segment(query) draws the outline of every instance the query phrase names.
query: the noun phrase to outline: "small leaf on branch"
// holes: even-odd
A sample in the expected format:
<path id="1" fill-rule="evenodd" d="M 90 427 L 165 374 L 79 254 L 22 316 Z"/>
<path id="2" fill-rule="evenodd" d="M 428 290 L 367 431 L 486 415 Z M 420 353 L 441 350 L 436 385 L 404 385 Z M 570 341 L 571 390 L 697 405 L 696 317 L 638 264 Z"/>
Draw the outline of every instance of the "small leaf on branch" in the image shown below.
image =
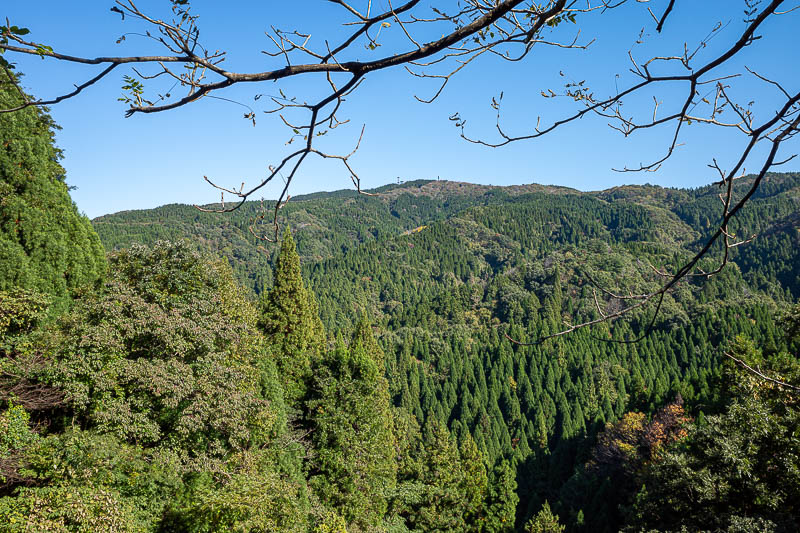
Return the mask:
<path id="1" fill-rule="evenodd" d="M 43 60 L 46 53 L 51 53 L 52 55 L 53 51 L 52 47 L 46 45 L 38 44 L 36 46 L 36 52 Z"/>

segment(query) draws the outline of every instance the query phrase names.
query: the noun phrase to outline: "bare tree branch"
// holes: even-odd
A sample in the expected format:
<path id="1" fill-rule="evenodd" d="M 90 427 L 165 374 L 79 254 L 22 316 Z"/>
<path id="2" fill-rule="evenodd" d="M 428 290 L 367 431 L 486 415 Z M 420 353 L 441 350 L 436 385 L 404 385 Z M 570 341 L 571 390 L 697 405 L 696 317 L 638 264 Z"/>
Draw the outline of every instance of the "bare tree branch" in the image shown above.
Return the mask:
<path id="1" fill-rule="evenodd" d="M 788 389 L 800 391 L 800 387 L 770 377 L 755 369 L 742 360 L 726 352 L 723 352 L 725 356 L 734 361 L 738 365 L 745 369 L 749 372 L 762 379 Z"/>
<path id="2" fill-rule="evenodd" d="M 584 3 L 547 0 L 540 5 L 522 0 L 466 0 L 432 8 L 410 0 L 373 14 L 371 1 L 361 5 L 345 0 L 329 0 L 344 17 L 345 36 L 333 42 L 316 39 L 308 32 L 271 27 L 267 35 L 273 45 L 263 53 L 274 61 L 270 69 L 258 72 L 233 72 L 223 68 L 226 52 L 205 48 L 199 41 L 198 18 L 184 4 L 174 4 L 171 22 L 143 13 L 132 0 L 117 0 L 113 11 L 146 26 L 143 36 L 166 49 L 165 55 L 145 55 L 84 57 L 66 54 L 12 31 L 9 21 L 0 33 L 0 49 L 9 57 L 37 57 L 78 64 L 103 66 L 103 70 L 68 92 L 46 100 L 29 100 L 18 86 L 22 102 L 1 112 L 13 112 L 27 107 L 55 104 L 75 96 L 105 77 L 118 66 L 132 65 L 135 76 L 126 79 L 126 115 L 165 112 L 210 97 L 236 102 L 216 94 L 238 83 L 277 82 L 297 77 L 324 79 L 321 90 L 310 103 L 283 91 L 267 96 L 279 125 L 291 131 L 286 146 L 295 144 L 254 184 L 228 187 L 208 177 L 203 178 L 220 192 L 220 206 L 197 208 L 217 212 L 231 212 L 280 176 L 284 184 L 268 218 L 265 205 L 249 231 L 260 240 L 273 241 L 278 234 L 278 213 L 290 198 L 290 187 L 309 155 L 340 161 L 357 191 L 364 193 L 352 160 L 361 145 L 365 130 L 362 126 L 354 151 L 346 155 L 332 154 L 317 147 L 316 139 L 348 121 L 339 116 L 345 101 L 371 73 L 402 66 L 415 78 L 429 79 L 436 84 L 430 98 L 415 97 L 426 104 L 438 99 L 455 75 L 478 64 L 478 59 L 491 57 L 517 63 L 542 46 L 584 50 L 595 40 L 582 38 L 581 28 L 568 30 L 578 17 L 605 14 L 627 1 L 588 0 Z M 756 79 L 778 89 L 781 100 L 773 112 L 759 122 L 750 105 L 739 104 L 731 87 L 743 73 L 728 70 L 734 59 L 760 38 L 759 33 L 773 17 L 794 12 L 798 7 L 786 8 L 787 0 L 770 0 L 763 5 L 747 1 L 743 28 L 736 39 L 703 62 L 698 63 L 727 24 L 717 21 L 703 39 L 678 51 L 636 61 L 632 49 L 628 54 L 633 82 L 607 96 L 597 96 L 583 80 L 566 82 L 563 92 L 541 91 L 544 98 L 565 98 L 575 102 L 579 109 L 544 126 L 538 117 L 523 134 L 512 134 L 502 126 L 503 93 L 492 100 L 497 141 L 467 136 L 464 119 L 459 112 L 450 117 L 466 142 L 496 148 L 520 141 L 536 139 L 588 116 L 596 116 L 626 137 L 645 130 L 666 129 L 665 151 L 650 161 L 619 170 L 655 172 L 680 148 L 685 129 L 691 125 L 725 128 L 743 135 L 746 140 L 731 169 L 726 171 L 712 158 L 711 168 L 718 173 L 722 207 L 717 227 L 699 250 L 673 272 L 649 266 L 660 281 L 657 289 L 645 293 L 624 295 L 600 286 L 589 276 L 598 317 L 578 324 L 568 324 L 564 330 L 539 339 L 536 343 L 601 323 L 611 322 L 637 311 L 654 308 L 641 336 L 647 335 L 654 327 L 666 297 L 684 278 L 706 279 L 722 271 L 730 260 L 730 250 L 751 241 L 755 235 L 740 238 L 731 231 L 730 222 L 751 198 L 770 169 L 793 159 L 794 155 L 777 160 L 779 148 L 798 132 L 800 94 L 752 68 L 744 67 Z M 734 184 L 761 144 L 769 146 L 746 193 L 736 201 Z M 623 103 L 638 96 L 654 102 L 642 119 L 628 115 Z M 184 91 L 172 97 L 172 89 L 149 99 L 141 82 L 168 82 Z M 370 60 L 351 59 L 365 48 L 379 55 L 389 31 L 400 31 L 390 51 Z M 669 0 L 659 18 L 647 7 L 659 35 L 674 12 L 675 0 Z M 719 242 L 723 251 L 713 268 L 700 264 Z M 650 92 L 677 86 L 682 88 L 669 102 Z M 603 311 L 602 299 L 621 301 L 623 306 L 612 313 Z M 255 110 L 244 103 L 248 110 L 244 117 L 255 124 Z M 442 35 L 426 43 L 424 35 Z M 269 224 L 269 232 L 260 232 L 261 224 Z"/>

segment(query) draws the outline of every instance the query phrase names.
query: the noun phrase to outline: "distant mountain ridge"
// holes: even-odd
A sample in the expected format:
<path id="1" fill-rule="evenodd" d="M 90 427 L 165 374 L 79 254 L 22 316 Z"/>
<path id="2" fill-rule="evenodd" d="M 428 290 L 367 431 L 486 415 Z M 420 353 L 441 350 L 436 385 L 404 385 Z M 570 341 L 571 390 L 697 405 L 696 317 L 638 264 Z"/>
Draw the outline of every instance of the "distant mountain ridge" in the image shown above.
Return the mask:
<path id="1" fill-rule="evenodd" d="M 296 235 L 298 250 L 305 265 L 327 259 L 366 243 L 394 238 L 421 226 L 451 218 L 469 209 L 520 201 L 531 195 L 561 196 L 595 199 L 610 204 L 639 206 L 647 210 L 654 224 L 652 240 L 680 247 L 691 246 L 713 229 L 719 216 L 718 186 L 710 185 L 695 189 L 678 189 L 647 185 L 627 185 L 596 192 L 583 192 L 565 187 L 539 184 L 498 186 L 439 180 L 417 180 L 396 184 L 385 185 L 361 195 L 352 189 L 296 196 L 282 209 L 280 223 L 290 225 Z M 107 251 L 124 248 L 136 243 L 151 244 L 158 240 L 189 240 L 200 250 L 226 256 L 243 284 L 258 294 L 271 284 L 272 247 L 254 238 L 248 228 L 261 209 L 260 202 L 246 202 L 239 210 L 226 214 L 204 213 L 189 205 L 172 204 L 153 209 L 125 211 L 95 218 L 92 222 Z M 800 200 L 800 174 L 769 174 L 751 202 L 754 208 L 746 209 L 741 218 L 743 228 L 756 233 L 771 232 L 770 224 L 793 225 L 796 219 L 786 217 L 798 211 Z M 746 216 L 757 211 L 765 211 L 765 216 Z M 258 245 L 266 245 L 268 255 L 258 250 Z M 736 186 L 743 191 L 749 177 Z"/>

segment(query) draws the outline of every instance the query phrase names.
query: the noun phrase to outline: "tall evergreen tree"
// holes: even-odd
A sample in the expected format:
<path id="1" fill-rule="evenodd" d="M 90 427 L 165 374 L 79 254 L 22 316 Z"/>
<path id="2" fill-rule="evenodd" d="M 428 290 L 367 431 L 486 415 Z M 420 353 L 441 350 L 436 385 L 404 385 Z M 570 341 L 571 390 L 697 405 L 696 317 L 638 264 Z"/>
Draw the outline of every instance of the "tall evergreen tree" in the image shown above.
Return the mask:
<path id="1" fill-rule="evenodd" d="M 560 524 L 558 515 L 553 514 L 547 501 L 545 501 L 544 505 L 537 515 L 528 522 L 525 527 L 525 533 L 563 533 L 566 527 Z"/>
<path id="2" fill-rule="evenodd" d="M 488 482 L 485 464 L 485 455 L 480 452 L 473 438 L 467 433 L 459 449 L 461 477 L 459 487 L 464 497 L 463 503 L 465 507 L 464 515 L 468 531 L 480 531 L 484 518 L 482 513 L 487 493 Z"/>
<path id="3" fill-rule="evenodd" d="M 300 260 L 290 230 L 286 227 L 273 276 L 273 287 L 262 301 L 260 326 L 272 348 L 279 374 L 283 378 L 287 403 L 295 406 L 305 396 L 311 374 L 312 362 L 320 357 L 325 339 L 323 327 L 319 317 L 317 302 L 312 292 L 306 288 L 301 275 Z"/>
<path id="4" fill-rule="evenodd" d="M 380 373 L 383 374 L 385 367 L 385 355 L 383 351 L 380 347 L 372 331 L 370 322 L 365 313 L 362 312 L 357 322 L 352 336 L 351 347 L 361 346 L 375 363 Z"/>
<path id="5" fill-rule="evenodd" d="M 421 497 L 409 511 L 408 522 L 417 529 L 423 531 L 457 531 L 465 528 L 463 509 L 464 499 L 459 489 L 461 468 L 459 468 L 460 458 L 458 451 L 444 426 L 437 421 L 431 418 L 427 424 L 423 433 L 421 456 L 423 469 L 421 479 L 424 484 Z"/>
<path id="6" fill-rule="evenodd" d="M 519 499 L 516 493 L 517 488 L 516 475 L 508 461 L 504 460 L 497 465 L 492 473 L 486 504 L 486 517 L 482 531 L 488 533 L 513 532 L 516 513 L 516 509 Z"/>
<path id="7" fill-rule="evenodd" d="M 106 272 L 105 256 L 100 240 L 86 217 L 81 215 L 70 198 L 65 181 L 65 171 L 58 162 L 62 153 L 54 144 L 54 130 L 58 128 L 46 113 L 34 106 L 17 112 L 0 114 L 0 130 L 2 137 L 0 152 L 0 291 L 15 288 L 31 289 L 59 297 L 65 296 L 71 288 L 99 282 Z M 22 104 L 22 98 L 5 70 L 0 70 L 0 107 L 5 109 Z"/>
<path id="8" fill-rule="evenodd" d="M 332 507 L 349 522 L 361 528 L 375 527 L 386 513 L 388 492 L 395 486 L 397 471 L 396 450 L 387 380 L 375 361 L 383 361 L 383 354 L 374 339 L 368 321 L 363 317 L 350 344 L 346 346 L 340 335 L 337 339 L 336 347 L 314 366 L 313 382 L 307 407 L 315 456 L 312 462 L 312 485 L 324 503 Z"/>

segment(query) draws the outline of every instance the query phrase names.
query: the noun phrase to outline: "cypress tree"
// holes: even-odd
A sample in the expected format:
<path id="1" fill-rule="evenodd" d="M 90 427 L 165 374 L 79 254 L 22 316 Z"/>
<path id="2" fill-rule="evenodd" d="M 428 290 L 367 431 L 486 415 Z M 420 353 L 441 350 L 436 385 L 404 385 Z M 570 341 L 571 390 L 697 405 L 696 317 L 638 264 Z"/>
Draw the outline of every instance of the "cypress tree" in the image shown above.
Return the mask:
<path id="1" fill-rule="evenodd" d="M 487 493 L 488 481 L 485 464 L 485 455 L 481 453 L 472 437 L 467 433 L 459 449 L 461 477 L 459 488 L 463 495 L 463 501 L 465 508 L 464 513 L 467 525 L 470 530 L 479 531 L 478 525 L 482 520 L 481 512 Z"/>
<path id="2" fill-rule="evenodd" d="M 386 513 L 388 492 L 395 486 L 397 471 L 395 445 L 388 387 L 383 370 L 378 368 L 376 361 L 384 358 L 372 334 L 369 324 L 363 316 L 349 347 L 338 337 L 335 349 L 314 366 L 314 377 L 307 407 L 309 419 L 313 428 L 312 439 L 316 455 L 312 466 L 318 473 L 311 482 L 323 501 L 337 510 L 347 521 L 361 528 L 375 527 Z"/>
<path id="3" fill-rule="evenodd" d="M 66 296 L 70 289 L 83 285 L 99 283 L 106 271 L 105 254 L 99 238 L 86 217 L 80 214 L 70 198 L 65 180 L 65 171 L 58 162 L 62 153 L 54 144 L 54 130 L 58 128 L 45 112 L 35 106 L 12 113 L 0 113 L 0 131 L 3 135 L 0 150 L 0 291 L 17 287 L 42 292 L 58 297 Z M 9 109 L 22 103 L 21 96 L 4 69 L 0 71 L 0 108 Z"/>
<path id="4" fill-rule="evenodd" d="M 537 515 L 528 522 L 525 527 L 525 533 L 563 533 L 566 527 L 560 524 L 558 515 L 553 514 L 547 501 L 545 501 L 544 505 Z"/>
<path id="5" fill-rule="evenodd" d="M 508 461 L 503 460 L 493 470 L 486 503 L 486 518 L 481 531 L 488 533 L 510 532 L 514 530 L 514 525 L 517 505 L 519 501 L 517 494 L 517 483 L 515 473 Z"/>
<path id="6" fill-rule="evenodd" d="M 422 531 L 456 531 L 465 529 L 465 497 L 462 478 L 463 474 L 460 467 L 461 457 L 445 426 L 438 421 L 431 418 L 426 424 L 421 445 L 421 460 L 422 466 L 420 480 L 423 484 L 421 493 L 407 512 L 406 520 L 409 527 Z"/>
<path id="7" fill-rule="evenodd" d="M 319 359 L 324 343 L 324 330 L 319 317 L 317 302 L 312 292 L 305 287 L 301 274 L 299 257 L 290 231 L 287 226 L 275 266 L 273 287 L 262 301 L 260 326 L 272 348 L 279 374 L 283 380 L 288 405 L 296 406 L 305 397 L 313 361 Z"/>
<path id="8" fill-rule="evenodd" d="M 380 373 L 383 374 L 385 367 L 385 354 L 378 344 L 371 329 L 371 325 L 365 313 L 362 312 L 356 325 L 352 336 L 351 347 L 360 346 L 371 358 L 375 363 Z"/>

